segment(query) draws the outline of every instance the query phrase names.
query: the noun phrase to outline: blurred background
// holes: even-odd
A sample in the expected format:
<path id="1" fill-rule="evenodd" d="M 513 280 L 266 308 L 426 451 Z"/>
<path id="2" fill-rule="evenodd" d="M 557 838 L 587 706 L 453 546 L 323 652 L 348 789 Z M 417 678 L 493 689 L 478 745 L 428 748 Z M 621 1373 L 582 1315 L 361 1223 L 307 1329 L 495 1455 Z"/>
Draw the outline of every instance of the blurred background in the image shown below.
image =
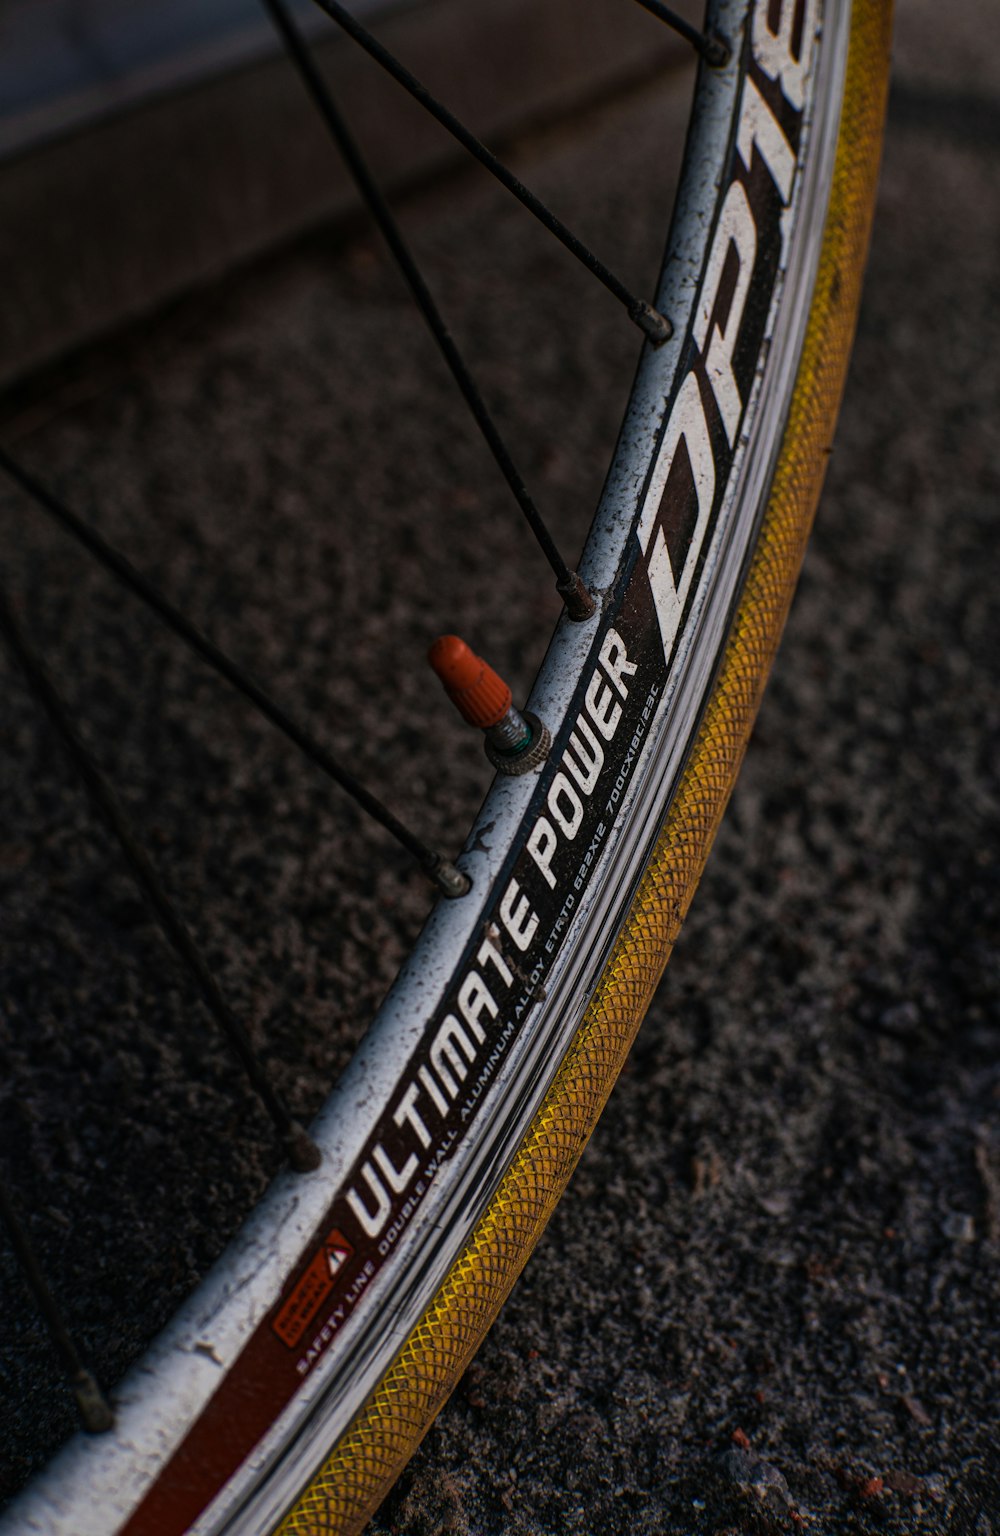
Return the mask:
<path id="1" fill-rule="evenodd" d="M 997 1264 L 1000 1251 L 997 496 L 1000 488 L 1000 67 L 979 4 L 899 0 L 895 71 L 878 220 L 852 373 L 814 542 L 747 765 L 666 980 L 574 1183 L 487 1343 L 371 1528 L 372 1533 L 865 1533 L 1000 1533 Z M 466 632 L 526 692 L 556 615 L 551 587 L 298 86 L 252 5 L 4 0 L 0 24 L 0 439 L 304 716 L 431 840 L 456 850 L 490 775 L 427 678 L 422 653 L 439 630 Z M 275 1164 L 256 1117 L 14 669 L 4 658 L 0 817 L 0 1155 L 49 1270 L 97 1367 L 109 1383 L 210 1262 Z M 3 483 L 0 496 L 5 585 L 296 1111 L 312 1114 L 417 930 L 429 899 L 405 862 Z M 582 543 L 612 449 L 637 350 L 629 326 L 559 249 L 303 3 L 297 7 L 537 497 L 570 551 Z M 628 0 L 372 0 L 364 8 L 382 37 L 642 292 L 653 283 L 686 119 L 691 67 L 670 36 Z M 0 1255 L 0 1315 L 14 1324 L 0 1355 L 2 1494 L 10 1493 L 67 1429 L 43 1334 L 21 1305 L 20 1282 L 6 1248 Z"/>

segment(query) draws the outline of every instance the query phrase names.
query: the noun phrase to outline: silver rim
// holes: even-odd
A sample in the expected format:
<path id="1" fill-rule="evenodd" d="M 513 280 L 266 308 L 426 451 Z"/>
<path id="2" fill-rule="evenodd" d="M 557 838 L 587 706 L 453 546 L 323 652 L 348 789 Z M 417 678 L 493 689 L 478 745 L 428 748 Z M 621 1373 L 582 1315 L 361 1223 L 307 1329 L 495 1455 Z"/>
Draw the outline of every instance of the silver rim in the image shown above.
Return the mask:
<path id="1" fill-rule="evenodd" d="M 601 605 L 596 622 L 559 625 L 527 705 L 553 734 L 553 758 L 538 774 L 496 780 L 458 862 L 474 883 L 471 897 L 438 905 L 357 1054 L 312 1128 L 324 1158 L 317 1175 L 280 1177 L 215 1269 L 114 1395 L 119 1418 L 113 1434 L 96 1439 L 78 1435 L 0 1522 L 0 1532 L 107 1533 L 120 1529 L 289 1286 L 394 1105 L 471 954 L 481 953 L 502 894 L 538 822 L 540 797 L 559 770 L 583 684 L 614 627 L 624 570 L 643 551 L 642 535 L 662 492 L 687 351 L 711 281 L 711 259 L 747 76 L 742 61 L 752 9 L 741 0 L 718 0 L 709 19 L 734 42 L 733 59 L 723 71 L 702 71 L 657 304 L 675 322 L 674 338 L 658 351 L 645 349 L 616 454 L 580 570 Z M 747 393 L 720 502 L 695 550 L 679 626 L 664 647 L 665 684 L 652 700 L 609 827 L 549 964 L 515 1024 L 476 1056 L 461 1090 L 477 1094 L 463 1137 L 401 1228 L 390 1255 L 264 1437 L 191 1531 L 261 1533 L 274 1527 L 383 1375 L 431 1300 L 497 1188 L 576 1031 L 670 801 L 707 696 L 773 472 L 808 318 L 835 150 L 850 20 L 849 0 L 827 0 L 805 95 L 795 172 L 782 222 L 782 249 L 752 387 Z"/>

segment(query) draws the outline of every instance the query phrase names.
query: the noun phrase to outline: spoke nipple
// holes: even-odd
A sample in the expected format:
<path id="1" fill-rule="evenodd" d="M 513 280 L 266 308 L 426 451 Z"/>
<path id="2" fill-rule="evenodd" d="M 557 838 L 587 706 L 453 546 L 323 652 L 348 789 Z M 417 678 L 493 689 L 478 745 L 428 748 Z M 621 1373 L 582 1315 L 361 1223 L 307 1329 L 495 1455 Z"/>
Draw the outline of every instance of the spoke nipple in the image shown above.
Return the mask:
<path id="1" fill-rule="evenodd" d="M 729 62 L 732 52 L 731 46 L 727 38 L 721 33 L 714 31 L 705 34 L 701 52 L 702 56 L 709 65 L 714 68 L 722 68 Z"/>
<path id="2" fill-rule="evenodd" d="M 114 1427 L 115 1421 L 114 1413 L 97 1380 L 91 1371 L 84 1367 L 79 1370 L 73 1378 L 72 1385 L 83 1427 L 87 1432 L 95 1434 L 106 1433 Z"/>
<path id="3" fill-rule="evenodd" d="M 645 301 L 639 300 L 629 311 L 631 318 L 641 329 L 654 347 L 662 346 L 673 334 L 673 326 L 669 320 Z"/>
<path id="4" fill-rule="evenodd" d="M 575 622 L 582 622 L 593 616 L 596 611 L 596 603 L 577 572 L 568 571 L 565 577 L 557 581 L 556 589 L 564 601 L 568 617 Z"/>
<path id="5" fill-rule="evenodd" d="M 433 643 L 428 653 L 430 663 L 452 701 L 466 722 L 484 731 L 487 757 L 503 773 L 514 775 L 523 774 L 538 766 L 547 757 L 550 744 L 549 732 L 535 716 L 522 713 L 513 706 L 511 689 L 483 659 L 477 656 L 460 637 L 446 634 Z"/>
<path id="6" fill-rule="evenodd" d="M 472 884 L 470 878 L 449 861 L 438 855 L 436 865 L 431 873 L 431 877 L 442 894 L 449 899 L 457 899 L 467 894 Z"/>
<path id="7" fill-rule="evenodd" d="M 290 1164 L 294 1171 L 304 1173 L 315 1171 L 321 1165 L 322 1155 L 319 1148 L 300 1123 L 293 1119 L 289 1123 L 282 1136 L 283 1145 Z"/>

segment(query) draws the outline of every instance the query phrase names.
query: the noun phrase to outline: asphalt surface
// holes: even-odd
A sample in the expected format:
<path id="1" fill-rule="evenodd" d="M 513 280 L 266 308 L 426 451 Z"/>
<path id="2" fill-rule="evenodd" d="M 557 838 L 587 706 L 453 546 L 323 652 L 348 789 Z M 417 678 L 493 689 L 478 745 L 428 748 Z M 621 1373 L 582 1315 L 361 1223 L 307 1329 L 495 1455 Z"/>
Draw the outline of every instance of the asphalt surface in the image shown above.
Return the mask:
<path id="1" fill-rule="evenodd" d="M 997 1260 L 1000 1255 L 998 745 L 997 495 L 1000 490 L 1000 128 L 995 71 L 964 5 L 943 35 L 938 7 L 904 5 L 878 226 L 845 408 L 804 579 L 739 787 L 665 982 L 579 1171 L 496 1328 L 370 1529 L 372 1535 L 781 1532 L 1000 1533 Z M 373 240 L 338 229 L 315 237 L 53 373 L 0 404 L 3 435 L 230 648 L 305 712 L 432 839 L 454 849 L 490 775 L 428 683 L 421 655 L 438 629 L 466 629 L 524 691 L 555 614 L 551 589 L 512 513 Z M 4 673 L 6 755 L 0 829 L 3 926 L 0 1152 L 52 1277 L 106 1381 L 219 1250 L 235 1210 L 276 1164 L 254 1104 L 228 1066 L 12 668 Z M 297 1110 L 307 1116 L 351 1045 L 427 908 L 422 880 L 256 721 L 3 487 L 5 581 L 248 1024 Z M 627 323 L 493 190 L 465 177 L 410 202 L 404 217 L 530 479 L 567 545 L 578 544 L 599 488 L 636 354 Z M 645 210 L 682 108 L 646 87 L 517 147 L 516 166 L 642 287 L 662 243 L 661 221 Z M 2 1365 L 4 1491 L 16 1485 L 69 1418 L 53 1399 L 45 1338 L 18 1310 Z M 18 1280 L 4 1255 L 0 1315 L 13 1320 Z M 201 1219 L 195 1236 L 167 1237 L 187 1215 Z"/>

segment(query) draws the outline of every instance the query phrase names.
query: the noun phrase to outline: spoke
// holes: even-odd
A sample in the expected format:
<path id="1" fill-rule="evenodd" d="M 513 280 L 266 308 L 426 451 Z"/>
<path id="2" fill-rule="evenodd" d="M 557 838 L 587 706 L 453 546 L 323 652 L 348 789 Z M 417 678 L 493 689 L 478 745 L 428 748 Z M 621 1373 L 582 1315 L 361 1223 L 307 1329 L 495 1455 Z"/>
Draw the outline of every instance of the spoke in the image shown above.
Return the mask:
<path id="1" fill-rule="evenodd" d="M 452 863 L 422 842 L 308 732 L 295 722 L 260 686 L 164 597 L 127 559 L 104 540 L 58 498 L 17 463 L 0 446 L 0 468 L 43 509 L 73 535 L 92 556 L 152 609 L 162 621 L 247 699 L 332 780 L 345 790 L 367 813 L 382 825 L 417 861 L 444 894 L 453 897 L 466 893 L 470 882 Z"/>
<path id="2" fill-rule="evenodd" d="M 727 40 L 717 32 L 702 32 L 659 0 L 638 0 L 639 4 L 675 31 L 694 47 L 707 64 L 713 67 L 722 67 L 728 62 L 731 55 L 731 48 Z"/>
<path id="3" fill-rule="evenodd" d="M 563 559 L 508 451 L 387 204 L 336 105 L 311 52 L 282 0 L 262 0 L 281 36 L 294 63 L 396 261 L 495 460 L 556 577 L 556 586 L 571 619 L 582 620 L 590 617 L 596 607 L 577 573 Z"/>
<path id="4" fill-rule="evenodd" d="M 108 781 L 83 742 L 41 660 L 24 635 L 4 594 L 0 591 L 0 631 L 20 665 L 35 696 L 59 734 L 95 806 L 116 837 L 134 879 L 151 906 L 166 938 L 177 952 L 196 985 L 204 1003 L 218 1023 L 272 1121 L 293 1167 L 306 1172 L 319 1165 L 320 1153 L 302 1126 L 293 1118 L 261 1064 L 245 1030 L 225 1002 L 216 981 L 188 929 L 173 906 L 153 866 L 135 834 Z"/>
<path id="5" fill-rule="evenodd" d="M 316 4 L 373 58 L 503 185 L 624 305 L 630 317 L 654 345 L 660 345 L 672 335 L 671 323 L 647 303 L 639 298 L 565 226 L 551 210 L 534 194 L 458 119 L 337 0 L 315 0 Z"/>
<path id="6" fill-rule="evenodd" d="M 114 1427 L 114 1414 L 93 1372 L 86 1367 L 76 1346 L 61 1309 L 50 1288 L 32 1242 L 8 1194 L 4 1181 L 0 1177 L 0 1218 L 7 1229 L 14 1252 L 27 1286 L 44 1321 L 52 1344 L 61 1361 L 75 1397 L 83 1427 L 91 1433 L 103 1433 Z"/>

